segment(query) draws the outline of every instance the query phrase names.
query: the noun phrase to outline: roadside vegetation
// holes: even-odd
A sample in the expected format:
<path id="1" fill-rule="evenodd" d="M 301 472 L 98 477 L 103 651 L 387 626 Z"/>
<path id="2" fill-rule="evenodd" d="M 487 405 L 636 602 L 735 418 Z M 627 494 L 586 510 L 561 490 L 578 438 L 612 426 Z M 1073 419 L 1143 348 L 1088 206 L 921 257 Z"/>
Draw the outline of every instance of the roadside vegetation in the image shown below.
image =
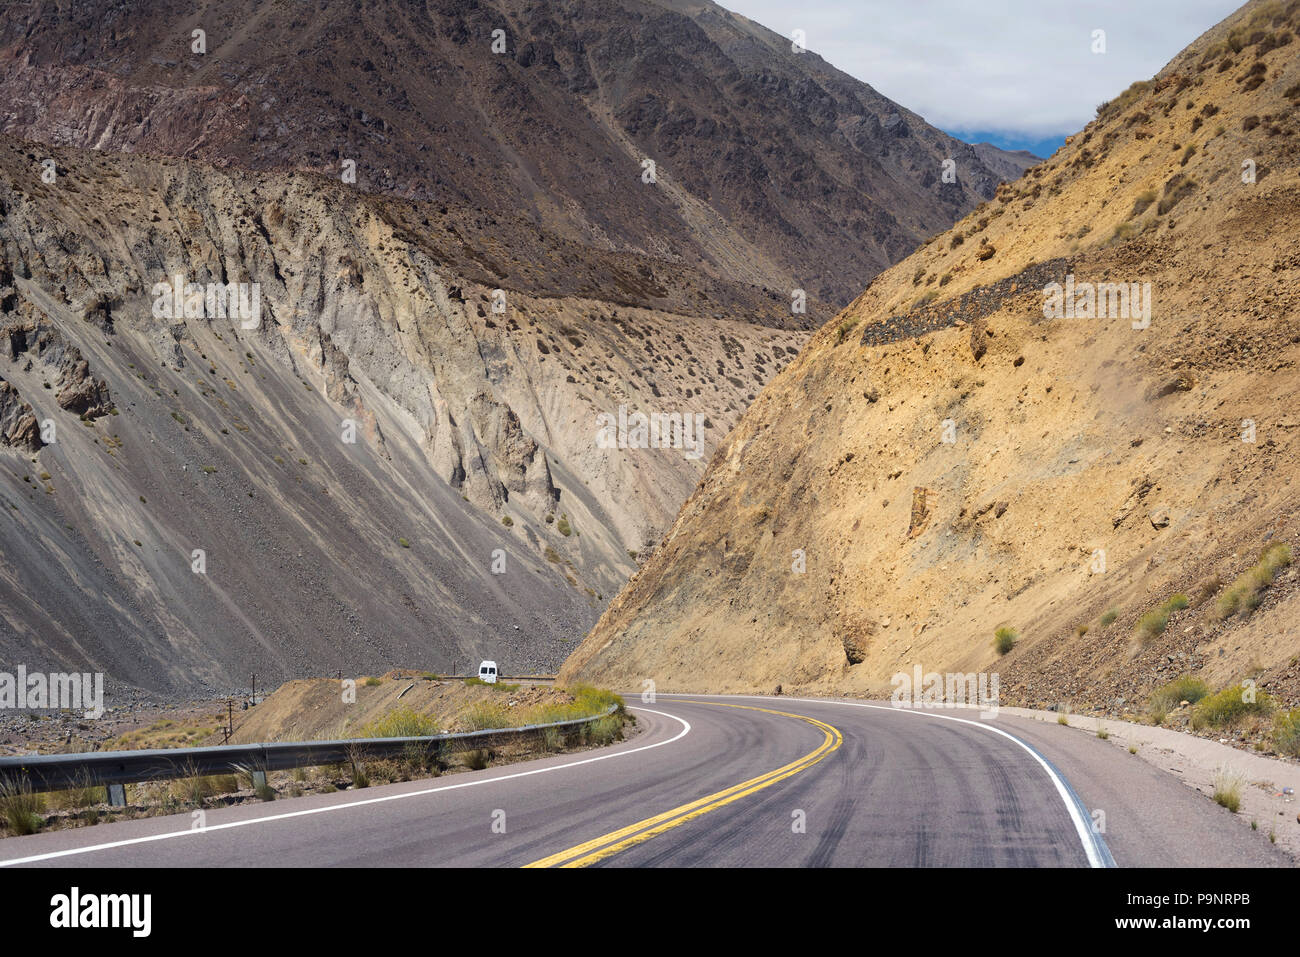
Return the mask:
<path id="1" fill-rule="evenodd" d="M 1168 626 L 1169 620 L 1174 613 L 1188 608 L 1190 603 L 1186 595 L 1179 593 L 1172 596 L 1159 606 L 1146 613 L 1139 618 L 1136 627 L 1136 632 L 1141 641 L 1145 644 L 1153 640 L 1164 632 Z"/>
<path id="2" fill-rule="evenodd" d="M 1205 682 L 1200 679 L 1185 675 L 1175 679 L 1153 693 L 1148 702 L 1148 712 L 1153 721 L 1158 724 L 1163 723 L 1169 713 L 1178 707 L 1185 701 L 1190 705 L 1194 705 L 1209 694 L 1209 689 Z"/>
<path id="3" fill-rule="evenodd" d="M 105 750 L 129 750 L 197 747 L 221 742 L 219 738 L 214 742 L 214 736 L 218 735 L 224 723 L 224 716 L 219 716 L 204 724 L 188 724 L 168 719 L 161 719 L 146 727 L 129 731 L 106 743 Z"/>
<path id="4" fill-rule="evenodd" d="M 483 680 L 477 676 L 472 676 L 469 678 L 465 679 L 465 684 L 472 686 L 479 686 L 486 687 L 501 691 L 510 692 L 514 692 L 519 690 L 520 684 L 509 684 L 499 681 L 495 683 L 490 683 Z"/>
<path id="5" fill-rule="evenodd" d="M 431 736 L 438 733 L 438 728 L 432 717 L 417 712 L 408 706 L 402 706 L 381 718 L 375 720 L 357 729 L 351 736 L 358 738 L 389 738 Z"/>
<path id="6" fill-rule="evenodd" d="M 1225 768 L 1220 768 L 1215 775 L 1213 785 L 1213 801 L 1235 814 L 1239 811 L 1241 802 L 1241 795 L 1244 782 L 1241 776 Z"/>
<path id="7" fill-rule="evenodd" d="M 0 817 L 10 835 L 25 835 L 32 834 L 39 830 L 43 823 L 42 814 L 45 810 L 44 796 L 33 792 L 26 781 L 14 781 L 7 779 L 0 779 Z"/>
<path id="8" fill-rule="evenodd" d="M 43 829 L 87 826 L 102 822 L 179 813 L 185 810 L 355 789 L 434 776 L 459 769 L 475 769 L 573 748 L 600 747 L 622 739 L 627 723 L 634 721 L 620 696 L 585 684 L 563 689 L 569 700 L 529 704 L 520 701 L 512 707 L 510 693 L 521 690 L 519 685 L 490 684 L 493 691 L 456 716 L 453 726 L 469 730 L 488 730 L 543 725 L 594 717 L 593 721 L 574 727 L 549 727 L 494 743 L 411 742 L 397 755 L 377 758 L 367 753 L 361 738 L 429 737 L 442 731 L 435 717 L 404 704 L 357 727 L 336 734 L 357 740 L 340 763 L 267 773 L 264 784 L 251 767 L 235 769 L 235 773 L 205 775 L 181 763 L 179 778 L 125 785 L 126 807 L 109 807 L 107 789 L 87 777 L 68 789 L 35 794 L 26 780 L 0 780 L 0 836 L 31 834 Z M 185 742 L 210 737 L 205 731 L 166 720 L 122 736 L 121 743 L 138 747 L 185 746 Z M 276 740 L 302 740 L 301 736 L 290 735 Z M 472 678 L 466 684 L 484 684 Z"/>
<path id="9" fill-rule="evenodd" d="M 1262 603 L 1264 593 L 1273 583 L 1280 572 L 1292 563 L 1293 559 L 1291 547 L 1284 543 L 1274 543 L 1263 550 L 1257 563 L 1237 579 L 1218 599 L 1214 614 L 1216 620 L 1223 621 L 1237 615 L 1248 616 Z"/>
<path id="10" fill-rule="evenodd" d="M 1252 717 L 1265 717 L 1275 709 L 1275 704 L 1271 696 L 1262 691 L 1239 684 L 1203 698 L 1193 708 L 1191 716 L 1191 727 L 1195 730 L 1233 727 Z"/>
<path id="11" fill-rule="evenodd" d="M 995 648 L 999 655 L 1005 655 L 1011 651 L 1019 640 L 1019 634 L 1017 630 L 1008 626 L 1001 626 L 995 630 L 993 643 Z"/>
<path id="12" fill-rule="evenodd" d="M 480 702 L 470 709 L 463 720 L 467 730 L 481 730 L 555 723 L 599 715 L 613 707 L 614 711 L 609 717 L 621 728 L 626 711 L 623 698 L 612 692 L 586 685 L 576 685 L 567 689 L 574 699 L 566 703 L 551 703 L 522 708 L 511 708 L 501 702 Z"/>
<path id="13" fill-rule="evenodd" d="M 1300 758 L 1300 707 L 1293 710 L 1279 714 L 1274 722 L 1273 739 L 1275 745 L 1280 753 L 1292 757 Z"/>

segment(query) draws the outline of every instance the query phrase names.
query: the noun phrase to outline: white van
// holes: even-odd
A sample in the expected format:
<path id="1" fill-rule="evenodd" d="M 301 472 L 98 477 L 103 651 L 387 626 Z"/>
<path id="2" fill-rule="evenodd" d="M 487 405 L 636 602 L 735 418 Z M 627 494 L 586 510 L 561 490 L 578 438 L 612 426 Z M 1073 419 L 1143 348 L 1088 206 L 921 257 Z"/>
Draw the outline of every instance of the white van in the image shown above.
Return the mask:
<path id="1" fill-rule="evenodd" d="M 478 676 L 480 680 L 486 683 L 493 684 L 497 682 L 498 670 L 497 665 L 495 661 L 486 660 L 481 662 L 479 669 Z"/>

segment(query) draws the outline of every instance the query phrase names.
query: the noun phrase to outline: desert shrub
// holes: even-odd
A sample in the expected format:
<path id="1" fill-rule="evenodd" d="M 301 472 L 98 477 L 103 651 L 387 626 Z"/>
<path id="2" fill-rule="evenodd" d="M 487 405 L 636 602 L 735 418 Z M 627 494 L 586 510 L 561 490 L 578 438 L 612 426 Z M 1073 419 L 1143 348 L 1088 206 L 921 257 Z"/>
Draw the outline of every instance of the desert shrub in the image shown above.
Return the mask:
<path id="1" fill-rule="evenodd" d="M 30 784 L 26 779 L 14 780 L 0 777 L 0 816 L 11 835 L 26 835 L 35 833 L 43 823 L 42 813 L 46 810 L 43 796 L 33 792 Z"/>
<path id="2" fill-rule="evenodd" d="M 1273 740 L 1279 752 L 1294 757 L 1300 757 L 1300 708 L 1280 714 L 1275 720 L 1273 732 Z"/>
<path id="3" fill-rule="evenodd" d="M 1194 179 L 1179 173 L 1170 179 L 1166 184 L 1157 209 L 1159 215 L 1165 215 L 1187 197 L 1194 193 L 1197 185 Z"/>
<path id="4" fill-rule="evenodd" d="M 1152 81 L 1137 81 L 1131 85 L 1117 97 L 1112 100 L 1104 102 L 1097 107 L 1097 116 L 1117 114 L 1128 108 L 1150 89 Z"/>
<path id="5" fill-rule="evenodd" d="M 468 731 L 473 731 L 506 728 L 514 726 L 509 713 L 505 706 L 497 702 L 479 702 L 466 711 L 462 719 L 462 723 Z"/>
<path id="6" fill-rule="evenodd" d="M 1191 725 L 1193 729 L 1232 727 L 1248 717 L 1266 715 L 1274 709 L 1274 700 L 1266 693 L 1239 684 L 1202 699 L 1192 710 Z"/>
<path id="7" fill-rule="evenodd" d="M 1202 582 L 1198 588 L 1193 604 L 1199 606 L 1217 593 L 1222 586 L 1222 579 L 1216 575 Z"/>
<path id="8" fill-rule="evenodd" d="M 566 689 L 574 698 L 573 705 L 585 715 L 598 714 L 612 707 L 618 712 L 622 712 L 625 707 L 624 699 L 619 695 L 611 691 L 584 684 L 572 685 Z"/>
<path id="9" fill-rule="evenodd" d="M 1222 768 L 1215 773 L 1213 788 L 1213 797 L 1214 801 L 1234 814 L 1238 812 L 1240 807 L 1242 786 L 1244 782 L 1241 776 Z"/>
<path id="10" fill-rule="evenodd" d="M 1004 655 L 1010 652 L 1019 639 L 1018 632 L 1013 628 L 1006 626 L 1001 626 L 995 630 L 993 644 L 999 655 Z"/>
<path id="11" fill-rule="evenodd" d="M 1273 583 L 1279 573 L 1293 562 L 1291 547 L 1285 543 L 1274 543 L 1263 550 L 1256 565 L 1249 569 L 1228 587 L 1216 602 L 1215 615 L 1216 620 L 1224 620 L 1238 614 L 1249 615 L 1262 603 L 1264 593 Z"/>
<path id="12" fill-rule="evenodd" d="M 1172 596 L 1159 606 L 1140 617 L 1135 630 L 1144 643 L 1153 640 L 1164 632 L 1173 613 L 1188 608 L 1190 603 L 1185 595 L 1179 593 Z"/>
<path id="13" fill-rule="evenodd" d="M 79 810 L 107 802 L 106 788 L 92 783 L 88 772 L 83 771 L 79 776 L 79 780 L 75 786 L 60 791 L 48 793 L 47 799 L 51 807 L 64 810 Z"/>
<path id="14" fill-rule="evenodd" d="M 1115 608 L 1110 608 L 1102 614 L 1099 620 L 1099 624 L 1104 628 L 1114 623 L 1119 616 L 1119 611 Z"/>
<path id="15" fill-rule="evenodd" d="M 1130 213 L 1130 217 L 1135 217 L 1139 216 L 1156 201 L 1158 197 L 1155 190 L 1148 189 L 1139 194 Z"/>
<path id="16" fill-rule="evenodd" d="M 586 736 L 589 743 L 598 746 L 603 746 L 622 738 L 622 720 L 616 715 L 608 715 L 595 720 L 586 726 Z"/>
<path id="17" fill-rule="evenodd" d="M 348 746 L 346 768 L 351 778 L 353 788 L 358 789 L 368 788 L 370 784 L 370 778 L 365 761 L 365 752 L 361 746 Z"/>
<path id="18" fill-rule="evenodd" d="M 168 787 L 169 796 L 177 802 L 198 805 L 204 804 L 208 798 L 237 791 L 239 787 L 239 782 L 235 774 L 211 775 L 194 775 L 170 781 Z M 191 771 L 195 767 L 190 765 Z"/>
<path id="19" fill-rule="evenodd" d="M 382 717 L 374 720 L 357 730 L 353 737 L 362 738 L 385 738 L 430 736 L 439 733 L 436 724 L 431 716 L 418 713 L 408 706 L 402 706 Z"/>
<path id="20" fill-rule="evenodd" d="M 1190 676 L 1182 676 L 1165 685 L 1152 694 L 1148 702 L 1148 710 L 1153 719 L 1158 723 L 1162 722 L 1169 712 L 1181 704 L 1184 700 L 1194 705 L 1209 694 L 1209 688 L 1201 679 Z"/>

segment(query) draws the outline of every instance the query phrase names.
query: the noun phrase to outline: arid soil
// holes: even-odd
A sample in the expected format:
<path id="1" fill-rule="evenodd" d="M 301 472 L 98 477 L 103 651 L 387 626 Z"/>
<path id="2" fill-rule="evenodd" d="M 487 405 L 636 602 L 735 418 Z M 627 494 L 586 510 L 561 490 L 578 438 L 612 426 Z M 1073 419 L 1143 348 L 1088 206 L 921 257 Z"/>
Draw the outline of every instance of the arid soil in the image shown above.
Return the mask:
<path id="1" fill-rule="evenodd" d="M 380 204 L 343 186 L 294 175 L 229 173 L 181 162 L 56 149 L 59 178 L 47 185 L 31 146 L 0 140 L 0 323 L 4 346 L 0 361 L 0 496 L 4 501 L 0 662 L 105 673 L 119 683 L 157 691 L 244 689 L 251 671 L 267 679 L 414 663 L 446 672 L 454 662 L 493 656 L 514 673 L 552 670 L 657 538 L 714 447 L 763 383 L 798 351 L 802 333 L 736 319 L 707 319 L 590 299 L 505 294 L 501 313 L 493 289 L 461 279 Z M 154 316 L 154 285 L 175 273 L 200 282 L 258 282 L 263 315 L 253 330 L 232 319 Z M 697 458 L 680 435 L 675 448 L 600 448 L 597 416 L 621 409 L 698 416 Z"/>
<path id="2" fill-rule="evenodd" d="M 415 7 L 382 0 L 358 22 L 354 5 L 336 1 L 293 12 L 246 0 L 192 6 L 151 0 L 139 5 L 9 3 L 0 26 L 0 570 L 0 664 L 108 674 L 110 706 L 128 704 L 137 691 L 178 696 L 247 693 L 253 671 L 266 681 L 412 665 L 445 672 L 457 661 L 493 657 L 509 672 L 553 671 L 656 544 L 738 416 L 824 320 L 872 276 L 1018 174 L 1030 157 L 964 145 L 777 35 L 708 3 L 630 0 L 564 6 L 456 0 Z M 259 291 L 259 322 L 161 310 L 156 287 L 176 278 L 199 285 L 241 283 Z M 625 412 L 685 417 L 698 424 L 696 448 L 601 447 L 598 416 Z M 946 158 L 962 171 L 956 183 L 938 178 Z"/>
<path id="3" fill-rule="evenodd" d="M 1135 85 L 1048 160 L 876 280 L 766 388 L 719 450 L 658 551 L 613 602 L 560 674 L 628 688 L 653 679 L 662 691 L 794 690 L 887 695 L 895 671 L 999 672 L 1005 703 L 1141 711 L 1153 689 L 1184 673 L 1219 689 L 1249 677 L 1286 707 L 1300 705 L 1300 579 L 1293 563 L 1243 607 L 1221 614 L 1234 583 L 1273 545 L 1300 546 L 1296 394 L 1300 336 L 1300 174 L 1295 163 L 1300 136 L 1300 4 L 1249 4 L 1176 57 L 1152 82 Z M 1051 285 L 1073 283 L 1150 284 L 1150 320 L 1107 307 L 1103 316 L 1046 317 Z M 1142 630 L 1138 621 L 1179 593 L 1188 598 L 1160 630 Z M 992 645 L 997 627 L 1016 630 L 1020 640 L 1004 657 Z"/>

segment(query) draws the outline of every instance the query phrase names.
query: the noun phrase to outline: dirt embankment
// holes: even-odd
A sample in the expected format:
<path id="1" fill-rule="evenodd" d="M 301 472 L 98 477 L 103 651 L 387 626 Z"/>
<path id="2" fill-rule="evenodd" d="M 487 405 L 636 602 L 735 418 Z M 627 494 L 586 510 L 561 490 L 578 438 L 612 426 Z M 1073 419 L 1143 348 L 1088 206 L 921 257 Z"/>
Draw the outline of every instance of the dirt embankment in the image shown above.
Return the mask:
<path id="1" fill-rule="evenodd" d="M 476 706 L 487 704 L 520 715 L 519 724 L 528 723 L 532 711 L 543 705 L 568 705 L 575 700 L 571 693 L 551 686 L 502 683 L 495 685 L 470 684 L 462 680 L 445 680 L 419 672 L 396 670 L 379 677 L 359 677 L 350 686 L 337 679 L 306 679 L 289 681 L 249 711 L 239 720 L 231 743 L 322 740 L 358 737 L 388 716 L 401 710 L 431 719 L 437 732 L 477 730 L 469 716 Z"/>
<path id="2" fill-rule="evenodd" d="M 1300 143 L 1300 3 L 1251 4 L 1190 47 L 1152 81 L 1135 84 L 1051 158 L 874 282 L 765 389 L 720 449 L 657 552 L 619 594 L 559 677 L 672 691 L 792 691 L 887 695 L 896 672 L 999 672 L 1005 703 L 1141 710 L 1151 692 L 1183 673 L 1201 677 L 1214 691 L 1250 677 L 1287 708 L 1300 704 L 1299 576 L 1293 564 L 1256 589 L 1261 550 L 1284 542 L 1300 556 L 1300 424 L 1295 409 L 1300 353 L 1300 179 L 1293 161 Z M 999 626 L 1018 632 L 1018 643 L 1001 657 L 992 642 Z M 1073 306 L 1049 313 L 1053 295 Z"/>

